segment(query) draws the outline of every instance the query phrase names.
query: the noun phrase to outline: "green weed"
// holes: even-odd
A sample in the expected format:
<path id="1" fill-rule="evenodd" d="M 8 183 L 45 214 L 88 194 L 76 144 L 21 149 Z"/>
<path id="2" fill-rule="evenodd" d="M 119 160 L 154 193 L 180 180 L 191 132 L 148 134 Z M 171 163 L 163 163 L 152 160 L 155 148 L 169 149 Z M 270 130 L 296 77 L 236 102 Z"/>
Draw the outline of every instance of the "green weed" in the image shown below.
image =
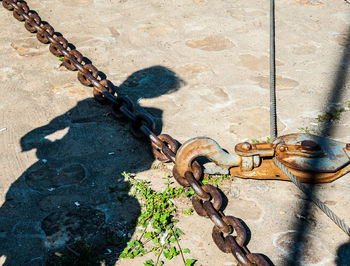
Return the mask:
<path id="1" fill-rule="evenodd" d="M 232 180 L 232 177 L 228 175 L 222 175 L 214 176 L 206 175 L 202 181 L 203 184 L 209 184 L 219 186 L 223 184 L 221 183 L 225 180 Z"/>
<path id="2" fill-rule="evenodd" d="M 185 210 L 184 209 L 183 214 L 187 216 L 191 216 L 193 213 L 193 209 L 189 208 Z"/>
<path id="3" fill-rule="evenodd" d="M 191 187 L 188 187 L 184 188 L 184 195 L 187 197 L 193 197 L 197 196 L 194 191 Z"/>
<path id="4" fill-rule="evenodd" d="M 336 120 L 340 120 L 341 115 L 345 110 L 344 106 L 339 108 L 334 108 L 334 110 L 330 111 L 327 112 L 323 114 L 319 114 L 317 118 L 317 119 L 319 123 L 332 121 Z"/>
<path id="5" fill-rule="evenodd" d="M 181 187 L 175 188 L 170 186 L 172 183 L 168 176 L 167 187 L 164 191 L 158 192 L 151 189 L 148 181 L 134 178 L 129 174 L 124 172 L 123 175 L 130 186 L 131 194 L 139 199 L 141 203 L 141 213 L 136 224 L 143 229 L 137 232 L 141 235 L 136 239 L 128 242 L 126 247 L 120 256 L 122 258 L 133 258 L 153 252 L 156 256 L 155 260 L 150 259 L 144 262 L 145 266 L 157 266 L 165 264 L 161 257 L 170 260 L 179 255 L 181 255 L 184 265 L 189 266 L 193 265 L 196 260 L 192 259 L 185 260 L 184 253 L 190 253 L 189 249 L 182 250 L 179 241 L 184 232 L 174 225 L 179 221 L 174 218 L 176 211 L 176 207 L 173 199 L 180 197 L 183 193 L 187 196 L 191 196 L 195 195 L 193 190 Z"/>
<path id="6" fill-rule="evenodd" d="M 270 137 L 266 137 L 266 140 L 251 139 L 251 143 L 255 144 L 258 143 L 270 143 L 271 142 L 271 138 Z"/>
<path id="7" fill-rule="evenodd" d="M 301 127 L 297 129 L 307 134 L 311 134 L 311 132 L 315 132 L 315 130 L 308 127 L 303 128 L 305 127 Z"/>

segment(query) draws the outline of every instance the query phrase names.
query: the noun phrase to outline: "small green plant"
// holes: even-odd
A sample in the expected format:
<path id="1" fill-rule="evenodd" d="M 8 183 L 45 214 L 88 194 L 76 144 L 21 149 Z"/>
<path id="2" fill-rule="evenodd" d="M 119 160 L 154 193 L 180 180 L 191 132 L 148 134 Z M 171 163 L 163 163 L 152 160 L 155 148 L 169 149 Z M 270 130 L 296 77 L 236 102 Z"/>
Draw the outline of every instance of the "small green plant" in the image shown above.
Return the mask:
<path id="1" fill-rule="evenodd" d="M 185 210 L 184 209 L 183 214 L 187 216 L 191 216 L 193 213 L 193 209 L 189 208 Z"/>
<path id="2" fill-rule="evenodd" d="M 152 164 L 151 168 L 154 169 L 164 169 L 166 167 L 164 163 L 160 162 L 161 163 L 154 162 L 156 163 Z"/>
<path id="3" fill-rule="evenodd" d="M 187 197 L 193 197 L 197 196 L 194 191 L 191 187 L 188 187 L 184 188 L 184 195 Z"/>
<path id="4" fill-rule="evenodd" d="M 223 184 L 221 183 L 225 180 L 232 180 L 232 177 L 228 175 L 221 175 L 215 176 L 206 175 L 202 181 L 203 184 L 209 184 L 219 186 Z"/>
<path id="5" fill-rule="evenodd" d="M 350 101 L 348 101 L 348 108 L 350 108 Z"/>
<path id="6" fill-rule="evenodd" d="M 305 128 L 303 127 L 298 128 L 298 130 L 299 130 L 306 133 L 307 134 L 311 134 L 311 132 L 315 132 L 315 130 L 310 128 L 306 126 Z"/>
<path id="7" fill-rule="evenodd" d="M 169 186 L 173 184 L 174 184 L 174 180 L 173 182 L 169 175 L 167 175 L 164 177 L 162 178 L 167 180 L 163 183 L 168 186 Z"/>
<path id="8" fill-rule="evenodd" d="M 59 61 L 63 62 L 64 58 L 64 56 L 60 55 L 62 56 L 58 56 Z"/>
<path id="9" fill-rule="evenodd" d="M 156 260 L 151 259 L 144 262 L 145 266 L 157 266 L 165 264 L 161 257 L 170 260 L 176 256 L 181 255 L 184 265 L 189 266 L 193 265 L 196 260 L 190 259 L 185 260 L 184 253 L 190 253 L 189 249 L 182 250 L 179 241 L 184 232 L 174 225 L 179 221 L 174 218 L 177 209 L 173 200 L 184 194 L 187 196 L 193 196 L 195 191 L 188 189 L 184 189 L 183 187 L 175 188 L 169 185 L 173 184 L 167 176 L 167 188 L 160 192 L 155 191 L 150 188 L 148 181 L 134 178 L 129 174 L 124 172 L 122 174 L 130 186 L 130 190 L 132 195 L 140 199 L 141 204 L 141 213 L 136 224 L 143 229 L 138 230 L 139 236 L 138 238 L 128 242 L 126 247 L 120 256 L 122 258 L 134 258 L 137 256 L 143 256 L 151 252 L 156 253 Z"/>
<path id="10" fill-rule="evenodd" d="M 270 143 L 271 142 L 271 138 L 270 137 L 266 137 L 266 138 L 265 142 L 264 140 L 252 139 L 251 138 L 251 142 L 254 144 L 259 143 Z"/>
<path id="11" fill-rule="evenodd" d="M 319 123 L 332 121 L 336 120 L 340 120 L 341 115 L 345 110 L 345 108 L 343 107 L 338 107 L 340 108 L 335 108 L 331 111 L 329 111 L 324 114 L 319 114 L 317 118 L 317 119 Z"/>

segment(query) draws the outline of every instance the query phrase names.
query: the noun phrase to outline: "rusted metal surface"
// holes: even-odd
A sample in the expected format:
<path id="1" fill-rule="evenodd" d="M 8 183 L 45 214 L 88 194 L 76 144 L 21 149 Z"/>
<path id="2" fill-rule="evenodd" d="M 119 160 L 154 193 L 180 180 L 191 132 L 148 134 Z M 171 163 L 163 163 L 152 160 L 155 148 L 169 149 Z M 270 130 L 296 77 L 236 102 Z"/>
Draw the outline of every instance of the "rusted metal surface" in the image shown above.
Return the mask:
<path id="1" fill-rule="evenodd" d="M 296 176 L 301 182 L 329 182 L 350 171 L 350 167 L 346 144 L 335 141 L 329 139 L 307 134 L 292 134 L 276 138 L 273 143 L 265 143 L 251 144 L 246 142 L 236 145 L 235 150 L 239 155 L 231 155 L 226 152 L 212 139 L 205 137 L 194 138 L 184 143 L 180 148 L 176 156 L 176 163 L 174 169 L 174 176 L 181 184 L 191 186 L 197 195 L 192 201 L 194 209 L 200 216 L 208 217 L 214 224 L 212 236 L 218 248 L 224 252 L 231 252 L 241 265 L 268 265 L 265 259 L 260 255 L 250 253 L 241 242 L 245 237 L 245 232 L 240 225 L 236 224 L 237 237 L 232 237 L 232 232 L 234 217 L 229 219 L 220 210 L 222 203 L 221 197 L 217 196 L 215 187 L 207 187 L 201 183 L 201 179 L 197 176 L 200 169 L 195 159 L 203 156 L 223 169 L 230 169 L 230 174 L 236 176 L 244 178 L 290 180 L 275 163 L 271 158 L 276 158 L 287 166 L 292 174 Z M 197 173 L 195 179 L 193 172 Z M 228 234 L 224 239 L 223 234 Z M 317 164 L 323 164 L 320 168 Z M 240 239 L 239 243 L 236 238 Z"/>
<path id="2" fill-rule="evenodd" d="M 145 137 L 152 142 L 153 153 L 156 159 L 175 162 L 177 152 L 178 148 L 177 141 L 170 136 L 165 134 L 157 136 L 155 133 L 155 124 L 152 118 L 144 114 L 134 112 L 134 105 L 130 99 L 126 96 L 120 96 L 116 94 L 118 88 L 108 79 L 102 79 L 99 74 L 99 70 L 93 65 L 84 61 L 84 57 L 78 50 L 69 48 L 74 46 L 69 44 L 67 40 L 62 36 L 55 32 L 54 28 L 48 23 L 43 23 L 39 15 L 34 11 L 29 9 L 28 5 L 24 1 L 16 0 L 2 0 L 3 6 L 10 11 L 12 11 L 15 18 L 20 21 L 24 21 L 26 29 L 32 33 L 36 33 L 37 39 L 43 43 L 50 44 L 50 52 L 56 56 L 64 56 L 63 61 L 63 65 L 68 69 L 74 71 L 78 71 L 78 79 L 83 85 L 93 87 L 93 95 L 96 101 L 102 104 L 109 104 L 112 109 L 111 114 L 117 119 L 128 119 L 131 123 L 131 133 L 138 138 Z M 240 157 L 236 155 L 231 155 L 223 151 L 215 141 L 210 140 L 207 144 L 210 152 L 202 154 L 196 152 L 197 148 L 193 146 L 192 153 L 188 153 L 183 160 L 183 154 L 179 157 L 184 164 L 186 159 L 189 163 L 179 169 L 174 168 L 174 177 L 183 186 L 191 186 L 195 191 L 197 195 L 193 200 L 196 209 L 200 215 L 209 217 L 214 222 L 216 230 L 218 230 L 219 240 L 213 235 L 215 243 L 222 240 L 226 250 L 232 253 L 238 261 L 240 265 L 257 265 L 262 266 L 269 265 L 261 255 L 250 253 L 245 246 L 246 232 L 244 228 L 237 220 L 239 219 L 226 217 L 220 210 L 222 205 L 222 198 L 220 193 L 217 188 L 209 185 L 203 185 L 200 180 L 202 179 L 203 175 L 200 165 L 191 159 L 201 155 L 206 156 L 212 160 L 223 163 L 226 171 L 228 174 L 228 166 L 240 164 Z M 233 228 L 236 230 L 237 236 L 229 235 L 223 239 L 222 233 L 232 233 Z M 199 138 L 202 144 L 208 140 Z M 214 152 L 212 148 L 216 149 Z"/>
<path id="3" fill-rule="evenodd" d="M 339 142 L 328 138 L 307 134 L 290 134 L 277 138 L 274 142 L 276 146 L 276 158 L 285 165 L 290 168 L 303 171 L 322 172 L 329 172 L 333 173 L 339 170 L 349 164 L 349 159 L 344 151 L 346 147 L 346 143 Z M 283 150 L 279 148 L 283 146 Z"/>
<path id="4" fill-rule="evenodd" d="M 162 147 L 162 143 L 166 143 L 170 148 L 170 150 L 174 151 L 174 154 L 178 149 L 178 143 L 170 136 L 166 134 L 161 134 L 163 135 L 159 135 L 158 138 L 161 141 L 159 142 L 155 137 L 155 141 L 151 140 L 152 141 L 152 145 L 154 157 L 163 162 L 167 162 L 170 161 L 168 157 L 157 147 Z"/>
<path id="5" fill-rule="evenodd" d="M 250 171 L 242 171 L 242 168 L 236 167 L 230 168 L 230 175 L 235 176 L 241 178 L 253 179 L 270 180 L 280 180 L 291 181 L 274 163 L 271 159 L 263 159 L 259 167 L 254 169 Z M 338 171 L 334 173 L 328 173 L 306 172 L 297 170 L 289 168 L 290 172 L 292 172 L 301 182 L 306 183 L 311 183 L 309 182 L 318 183 L 324 183 L 331 182 L 336 179 L 350 172 L 350 165 L 347 166 Z"/>
<path id="6" fill-rule="evenodd" d="M 191 159 L 200 156 L 204 156 L 208 158 L 207 156 L 212 156 L 217 159 L 217 157 L 212 154 L 218 155 L 215 153 L 209 152 L 208 145 L 212 148 L 216 148 L 217 143 L 202 137 L 200 138 L 193 139 L 183 145 L 179 150 L 189 150 L 193 152 L 186 153 L 188 152 L 180 153 L 186 156 L 191 162 L 185 165 L 189 166 L 189 170 L 187 170 L 182 177 L 177 170 L 178 160 L 174 168 L 178 179 L 181 177 L 183 179 L 191 186 L 197 195 L 192 200 L 193 206 L 198 215 L 209 218 L 214 224 L 212 235 L 214 242 L 220 250 L 226 253 L 232 253 L 238 262 L 239 265 L 254 265 L 265 266 L 270 265 L 262 255 L 250 252 L 246 247 L 247 232 L 237 217 L 227 216 L 223 213 L 222 206 L 222 198 L 219 189 L 210 185 L 205 185 L 200 181 L 203 177 L 201 166 L 195 160 L 193 163 Z M 204 144 L 204 152 L 201 152 L 200 146 L 197 145 L 201 143 Z M 176 158 L 181 158 L 177 153 Z M 237 158 L 233 162 L 238 163 Z M 233 236 L 234 230 L 236 235 L 237 236 Z"/>
<path id="7" fill-rule="evenodd" d="M 25 1 L 13 0 L 2 0 L 2 4 L 7 10 L 12 11 L 16 19 L 25 23 L 25 28 L 30 32 L 36 34 L 38 40 L 43 43 L 48 44 L 50 52 L 56 56 L 63 56 L 63 65 L 68 69 L 72 71 L 78 71 L 77 78 L 83 85 L 93 87 L 93 95 L 95 100 L 103 104 L 110 104 L 112 108 L 112 115 L 117 119 L 126 118 L 131 121 L 131 131 L 134 136 L 139 138 L 144 137 L 148 138 L 152 143 L 153 151 L 156 158 L 162 160 L 175 161 L 175 156 L 178 146 L 176 141 L 168 135 L 162 135 L 158 136 L 154 134 L 155 124 L 152 118 L 144 114 L 135 113 L 132 101 L 126 96 L 122 96 L 116 95 L 117 87 L 109 79 L 102 79 L 99 74 L 100 72 L 94 65 L 84 61 L 84 56 L 78 50 L 70 48 L 73 47 L 66 39 L 54 30 L 50 24 L 42 21 L 39 15 L 34 11 L 30 9 Z"/>
<path id="8" fill-rule="evenodd" d="M 249 144 L 251 144 L 248 146 L 246 142 L 240 143 L 235 146 L 235 153 L 241 156 L 248 156 L 259 155 L 262 157 L 274 156 L 274 148 L 273 144 L 269 143 L 258 143 L 252 144 L 248 143 Z M 249 149 L 246 148 L 249 147 Z"/>
<path id="9" fill-rule="evenodd" d="M 275 164 L 272 160 L 272 153 L 282 163 L 302 182 L 309 182 L 318 183 L 331 182 L 349 172 L 350 170 L 350 153 L 348 149 L 349 145 L 341 142 L 309 134 L 291 134 L 279 137 L 271 143 L 257 144 L 251 144 L 250 149 L 244 149 L 249 146 L 244 143 L 237 144 L 235 150 L 243 158 L 258 154 L 261 161 L 258 167 L 251 167 L 250 159 L 242 159 L 242 164 L 240 168 L 230 168 L 230 174 L 242 178 L 290 180 Z M 261 148 L 262 152 L 258 152 Z"/>
<path id="10" fill-rule="evenodd" d="M 195 158 L 202 156 L 206 157 L 217 165 L 216 170 L 220 169 L 229 170 L 231 175 L 243 178 L 264 179 L 290 180 L 275 164 L 272 160 L 274 156 L 282 163 L 289 168 L 292 173 L 302 182 L 308 182 L 319 183 L 330 182 L 342 176 L 350 171 L 350 152 L 347 144 L 321 137 L 308 134 L 290 134 L 278 138 L 271 143 L 263 143 L 251 144 L 246 142 L 237 144 L 234 149 L 239 156 L 226 153 L 214 140 L 206 137 L 193 138 L 182 145 L 179 150 L 176 157 L 175 175 L 180 179 L 186 171 L 191 171 L 191 165 Z M 184 185 L 188 185 L 185 179 L 181 181 Z"/>
<path id="11" fill-rule="evenodd" d="M 350 148 L 350 143 L 349 143 L 347 144 L 346 145 L 346 150 L 348 150 L 349 152 Z"/>
<path id="12" fill-rule="evenodd" d="M 176 163 L 175 168 L 179 176 L 184 176 L 185 172 L 191 171 L 191 168 L 193 160 L 198 157 L 203 156 L 214 162 L 223 169 L 227 169 L 227 174 L 229 168 L 233 166 L 239 166 L 241 163 L 241 157 L 235 154 L 230 154 L 224 151 L 217 142 L 207 137 L 196 137 L 185 142 L 180 148 L 176 156 Z"/>
<path id="13" fill-rule="evenodd" d="M 250 171 L 244 171 L 239 167 L 234 167 L 230 168 L 230 175 L 242 178 L 256 179 L 260 179 L 262 180 L 266 179 L 285 180 L 289 180 L 282 172 L 279 168 L 275 166 L 274 162 L 270 159 L 262 159 L 260 164 L 258 168 L 255 168 Z"/>

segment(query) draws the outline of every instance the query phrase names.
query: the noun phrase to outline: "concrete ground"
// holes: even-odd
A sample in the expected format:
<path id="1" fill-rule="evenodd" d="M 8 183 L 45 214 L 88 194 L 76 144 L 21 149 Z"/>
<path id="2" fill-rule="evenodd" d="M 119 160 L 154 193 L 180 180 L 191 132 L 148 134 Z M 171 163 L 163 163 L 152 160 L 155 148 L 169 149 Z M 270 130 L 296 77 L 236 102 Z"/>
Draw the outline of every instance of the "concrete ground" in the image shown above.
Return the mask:
<path id="1" fill-rule="evenodd" d="M 78 239 L 82 238 L 107 248 L 106 239 L 112 231 L 121 239 L 129 239 L 136 230 L 132 225 L 140 212 L 140 205 L 137 199 L 124 193 L 126 200 L 122 203 L 116 199 L 121 193 L 109 193 L 109 187 L 126 185 L 120 174 L 124 171 L 136 173 L 138 177 L 149 179 L 155 191 L 162 188 L 164 175 L 170 172 L 171 164 L 158 167 L 159 162 L 154 162 L 146 142 L 133 139 L 128 129 L 128 123 L 113 120 L 108 114 L 109 108 L 96 103 L 91 98 L 91 89 L 81 85 L 76 78 L 76 73 L 65 70 L 58 59 L 50 54 L 47 46 L 40 43 L 5 8 L 0 8 L 0 90 L 0 265 L 43 265 L 53 251 Z M 269 0 L 216 1 L 198 0 L 189 1 L 127 0 L 54 0 L 48 1 L 28 0 L 28 5 L 72 43 L 117 85 L 121 85 L 121 93 L 127 94 L 157 119 L 158 127 L 181 142 L 196 136 L 209 136 L 230 152 L 234 152 L 235 143 L 253 139 L 265 140 L 269 132 Z M 350 5 L 342 0 L 276 0 L 277 91 L 279 135 L 300 131 L 299 127 L 319 131 L 323 124 L 316 119 L 331 108 L 346 107 L 333 125 L 332 138 L 350 143 L 350 96 L 348 72 L 350 51 Z M 292 264 L 297 225 L 304 221 L 308 226 L 298 258 L 301 265 L 350 265 L 350 239 L 320 211 L 313 207 L 309 217 L 303 217 L 301 207 L 307 202 L 301 192 L 290 182 L 234 179 L 221 187 L 229 201 L 224 213 L 242 218 L 251 231 L 251 237 L 247 247 L 253 252 L 265 254 L 275 265 Z M 181 243 L 191 250 L 191 257 L 198 260 L 196 265 L 237 265 L 232 255 L 221 253 L 211 239 L 212 222 L 194 215 L 188 217 L 180 215 L 179 227 L 186 233 Z M 318 197 L 350 224 L 350 174 L 343 177 L 329 184 L 317 185 Z M 125 247 L 121 244 L 114 247 L 109 263 L 119 265 L 142 265 L 145 258 L 131 260 L 112 257 Z M 165 265 L 182 264 L 179 258 Z M 191 207 L 189 203 L 183 202 L 183 208 Z"/>

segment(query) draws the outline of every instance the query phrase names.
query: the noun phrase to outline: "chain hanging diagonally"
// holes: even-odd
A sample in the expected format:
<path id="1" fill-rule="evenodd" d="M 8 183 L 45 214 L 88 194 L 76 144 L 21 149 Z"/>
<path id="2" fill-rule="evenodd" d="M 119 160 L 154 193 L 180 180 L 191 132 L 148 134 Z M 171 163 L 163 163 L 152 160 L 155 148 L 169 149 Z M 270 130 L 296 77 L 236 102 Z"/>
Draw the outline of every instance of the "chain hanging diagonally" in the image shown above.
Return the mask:
<path id="1" fill-rule="evenodd" d="M 93 94 L 95 99 L 102 104 L 110 104 L 112 107 L 112 115 L 116 118 L 128 118 L 131 122 L 131 132 L 136 137 L 146 137 L 151 141 L 154 157 L 161 161 L 171 161 L 175 163 L 175 157 L 178 149 L 178 145 L 177 141 L 167 134 L 162 134 L 158 136 L 154 133 L 155 129 L 155 124 L 152 118 L 144 114 L 138 114 L 134 112 L 134 106 L 131 100 L 126 96 L 115 96 L 117 87 L 109 80 L 100 78 L 98 69 L 94 65 L 85 63 L 83 55 L 75 49 L 71 49 L 67 40 L 62 36 L 55 32 L 53 27 L 50 24 L 42 22 L 38 14 L 34 11 L 30 10 L 25 1 L 15 0 L 0 0 L 5 8 L 13 12 L 14 17 L 18 20 L 25 22 L 25 28 L 30 32 L 36 34 L 39 41 L 46 44 L 50 44 L 50 52 L 57 56 L 64 56 L 63 65 L 68 69 L 74 71 L 78 70 L 78 79 L 84 86 L 93 86 Z M 236 217 L 230 216 L 225 216 L 220 209 L 222 205 L 222 200 L 221 195 L 217 188 L 209 185 L 205 185 L 199 180 L 203 178 L 203 174 L 200 165 L 195 162 L 193 168 L 193 172 L 186 172 L 185 177 L 180 177 L 174 170 L 174 177 L 183 186 L 191 186 L 198 196 L 193 199 L 193 205 L 196 211 L 199 215 L 209 217 L 215 225 L 212 234 L 213 239 L 219 249 L 226 253 L 232 253 L 240 265 L 252 266 L 250 265 L 267 266 L 269 264 L 262 255 L 249 252 L 245 245 L 247 234 L 244 227 Z M 235 230 L 237 235 L 232 237 L 233 230 Z M 229 235 L 224 237 L 224 233 Z"/>
<path id="2" fill-rule="evenodd" d="M 275 55 L 275 4 L 274 0 L 270 0 L 270 136 L 271 140 L 275 139 L 278 135 L 277 125 L 276 96 L 276 78 Z M 320 210 L 324 212 L 334 223 L 348 235 L 350 236 L 350 227 L 338 216 L 313 194 L 310 189 L 301 183 L 296 176 L 291 173 L 282 163 L 278 161 L 276 157 L 273 160 L 280 170 L 307 196 L 318 206 Z"/>
<path id="3" fill-rule="evenodd" d="M 202 168 L 195 159 L 191 165 L 191 170 L 185 172 L 183 177 L 177 170 L 175 166 L 173 169 L 173 175 L 177 182 L 184 186 L 190 186 L 194 191 L 196 195 L 192 199 L 192 204 L 194 209 L 198 215 L 209 218 L 214 224 L 212 231 L 212 237 L 214 242 L 221 251 L 225 253 L 231 253 L 237 260 L 239 265 L 250 266 L 255 265 L 262 266 L 266 266 L 270 265 L 261 254 L 251 253 L 246 247 L 247 232 L 239 219 L 233 216 L 226 216 L 221 209 L 223 200 L 219 190 L 214 186 L 202 183 L 201 180 L 203 176 Z M 236 236 L 231 235 L 235 232 Z"/>
<path id="4" fill-rule="evenodd" d="M 85 63 L 83 55 L 78 50 L 69 48 L 71 47 L 66 39 L 55 31 L 53 27 L 48 23 L 44 23 L 36 12 L 30 9 L 25 1 L 15 0 L 0 0 L 6 9 L 13 12 L 14 17 L 18 20 L 25 23 L 25 28 L 32 33 L 36 33 L 37 39 L 44 44 L 50 44 L 49 48 L 50 52 L 56 56 L 64 56 L 63 61 L 63 65 L 68 69 L 72 71 L 78 71 L 77 79 L 84 85 L 93 87 L 93 96 L 100 104 L 110 104 L 112 108 L 112 114 L 116 119 L 127 118 L 132 122 L 131 127 L 131 131 L 135 137 L 141 138 L 146 137 L 151 141 L 154 157 L 161 161 L 170 161 L 175 162 L 175 155 L 178 148 L 177 142 L 170 136 L 166 134 L 162 134 L 158 136 L 155 133 L 155 124 L 152 118 L 145 114 L 136 114 L 134 111 L 134 105 L 130 99 L 126 96 L 115 96 L 117 88 L 110 80 L 101 78 L 98 69 L 92 64 Z"/>

